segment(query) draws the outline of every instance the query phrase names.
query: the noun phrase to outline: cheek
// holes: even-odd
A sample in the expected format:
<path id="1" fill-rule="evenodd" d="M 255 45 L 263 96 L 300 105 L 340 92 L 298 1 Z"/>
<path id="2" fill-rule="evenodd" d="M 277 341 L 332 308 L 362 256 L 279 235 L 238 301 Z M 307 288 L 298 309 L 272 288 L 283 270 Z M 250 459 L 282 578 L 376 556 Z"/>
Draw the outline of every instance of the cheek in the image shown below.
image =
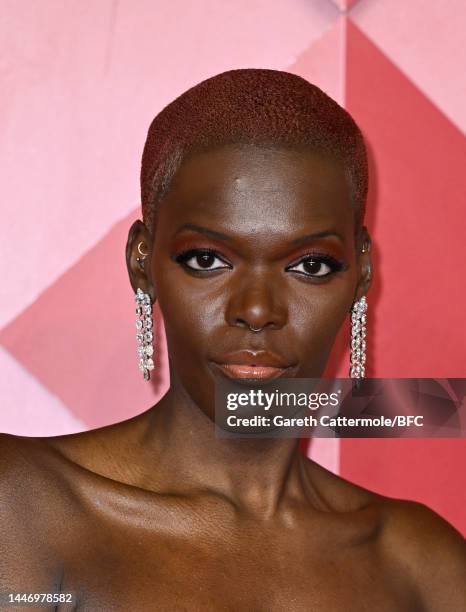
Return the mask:
<path id="1" fill-rule="evenodd" d="M 289 294 L 289 323 L 302 355 L 303 361 L 308 363 L 312 356 L 319 355 L 325 356 L 329 353 L 340 328 L 349 315 L 349 311 L 351 307 L 354 288 L 351 279 L 342 279 L 325 284 L 295 288 L 294 295 Z"/>
<path id="2" fill-rule="evenodd" d="M 173 369 L 170 374 L 174 376 L 173 381 L 178 381 L 193 401 L 210 419 L 214 421 L 214 385 L 206 369 L 206 357 L 212 344 L 213 324 L 217 315 L 221 311 L 208 296 L 206 290 L 201 290 L 202 278 L 197 285 L 192 282 L 193 279 L 180 278 L 177 273 L 168 277 L 160 276 L 157 287 L 159 305 L 164 321 L 168 352 Z"/>
<path id="3" fill-rule="evenodd" d="M 208 347 L 208 338 L 224 310 L 223 298 L 212 294 L 202 279 L 190 278 L 177 271 L 171 275 L 160 275 L 157 280 L 157 297 L 164 320 L 167 339 L 168 349 L 178 357 L 188 357 L 192 360 L 192 356 L 202 356 Z"/>

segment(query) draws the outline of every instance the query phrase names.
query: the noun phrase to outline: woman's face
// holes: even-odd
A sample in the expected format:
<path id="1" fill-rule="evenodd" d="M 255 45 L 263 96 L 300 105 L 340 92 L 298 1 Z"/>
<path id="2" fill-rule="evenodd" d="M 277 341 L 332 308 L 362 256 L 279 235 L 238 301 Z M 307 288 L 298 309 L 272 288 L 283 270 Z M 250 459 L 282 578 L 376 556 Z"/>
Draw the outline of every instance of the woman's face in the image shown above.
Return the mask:
<path id="1" fill-rule="evenodd" d="M 357 254 L 355 246 L 353 212 L 343 170 L 339 164 L 311 151 L 263 148 L 250 145 L 229 145 L 187 157 L 175 176 L 168 194 L 160 206 L 152 244 L 141 223 L 132 227 L 128 244 L 130 260 L 138 257 L 137 244 L 143 239 L 149 252 L 144 279 L 136 278 L 137 267 L 128 261 L 132 283 L 151 293 L 158 302 L 164 319 L 169 353 L 172 384 L 181 384 L 198 406 L 212 418 L 215 379 L 233 373 L 235 368 L 220 366 L 226 363 L 246 363 L 244 358 L 235 359 L 233 352 L 250 351 L 248 363 L 254 365 L 254 354 L 258 355 L 256 365 L 281 365 L 284 377 L 318 377 L 322 374 L 337 332 L 350 311 L 353 301 L 366 293 L 370 280 L 369 253 Z M 369 238 L 364 227 L 363 239 L 368 243 Z"/>

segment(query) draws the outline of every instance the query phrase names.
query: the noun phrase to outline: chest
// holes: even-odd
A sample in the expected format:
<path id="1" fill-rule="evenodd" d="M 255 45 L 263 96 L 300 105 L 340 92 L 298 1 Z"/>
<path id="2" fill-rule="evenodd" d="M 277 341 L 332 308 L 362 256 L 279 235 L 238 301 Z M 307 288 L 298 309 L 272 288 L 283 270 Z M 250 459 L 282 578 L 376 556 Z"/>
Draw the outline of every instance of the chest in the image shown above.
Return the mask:
<path id="1" fill-rule="evenodd" d="M 343 547 L 332 541 L 327 548 L 302 534 L 257 534 L 245 538 L 215 537 L 194 543 L 186 539 L 167 534 L 157 536 L 134 532 L 122 533 L 108 531 L 85 542 L 69 556 L 65 564 L 61 591 L 76 593 L 78 601 L 75 609 L 80 612 L 100 610 L 125 611 L 141 610 L 206 612 L 213 611 L 296 612 L 317 610 L 354 612 L 364 610 L 399 611 L 416 609 L 407 588 L 381 562 L 376 549 L 370 544 Z"/>

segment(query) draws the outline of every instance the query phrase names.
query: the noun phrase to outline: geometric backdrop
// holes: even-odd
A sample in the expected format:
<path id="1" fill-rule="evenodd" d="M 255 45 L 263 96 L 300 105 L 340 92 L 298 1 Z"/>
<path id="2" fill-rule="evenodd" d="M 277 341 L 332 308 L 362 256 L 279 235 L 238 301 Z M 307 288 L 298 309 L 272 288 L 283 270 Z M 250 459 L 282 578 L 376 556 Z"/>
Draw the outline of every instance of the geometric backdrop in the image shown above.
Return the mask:
<path id="1" fill-rule="evenodd" d="M 2 188 L 0 338 L 0 431 L 28 436 L 65 434 L 99 427 L 134 416 L 156 402 L 169 386 L 163 323 L 156 305 L 154 312 L 157 340 L 157 374 L 149 384 L 143 381 L 135 357 L 134 302 L 125 267 L 124 250 L 129 225 L 139 216 L 138 171 L 145 136 L 151 119 L 172 99 L 202 79 L 232 68 L 261 67 L 288 70 L 315 83 L 349 110 L 364 132 L 369 147 L 371 180 L 366 223 L 373 237 L 374 283 L 368 294 L 368 376 L 405 377 L 466 377 L 466 347 L 464 261 L 466 143 L 465 76 L 463 39 L 466 5 L 456 0 L 447 4 L 396 0 L 300 0 L 209 2 L 102 0 L 83 3 L 61 3 L 45 0 L 39 3 L 5 3 L 2 24 L 2 91 L 0 163 L 3 174 Z M 315 439 L 307 448 L 311 457 L 346 478 L 387 495 L 415 499 L 429 505 L 466 533 L 465 440 L 336 440 Z M 338 336 L 326 375 L 347 376 L 348 326 Z"/>

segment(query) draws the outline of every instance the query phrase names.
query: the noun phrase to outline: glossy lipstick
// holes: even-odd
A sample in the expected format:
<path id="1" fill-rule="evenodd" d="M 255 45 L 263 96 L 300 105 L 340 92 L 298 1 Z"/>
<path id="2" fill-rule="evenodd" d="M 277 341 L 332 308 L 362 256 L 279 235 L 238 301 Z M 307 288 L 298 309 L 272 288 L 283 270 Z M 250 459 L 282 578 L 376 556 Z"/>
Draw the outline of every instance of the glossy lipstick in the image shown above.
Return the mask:
<path id="1" fill-rule="evenodd" d="M 261 366 L 251 366 L 243 364 L 218 364 L 221 369 L 231 378 L 236 379 L 246 378 L 249 379 L 270 379 L 279 376 L 284 372 L 284 368 L 280 368 Z"/>
<path id="2" fill-rule="evenodd" d="M 228 377 L 232 379 L 265 380 L 269 380 L 281 376 L 292 367 L 275 354 L 268 351 L 260 351 L 242 350 L 224 356 L 215 360 L 216 366 Z"/>

